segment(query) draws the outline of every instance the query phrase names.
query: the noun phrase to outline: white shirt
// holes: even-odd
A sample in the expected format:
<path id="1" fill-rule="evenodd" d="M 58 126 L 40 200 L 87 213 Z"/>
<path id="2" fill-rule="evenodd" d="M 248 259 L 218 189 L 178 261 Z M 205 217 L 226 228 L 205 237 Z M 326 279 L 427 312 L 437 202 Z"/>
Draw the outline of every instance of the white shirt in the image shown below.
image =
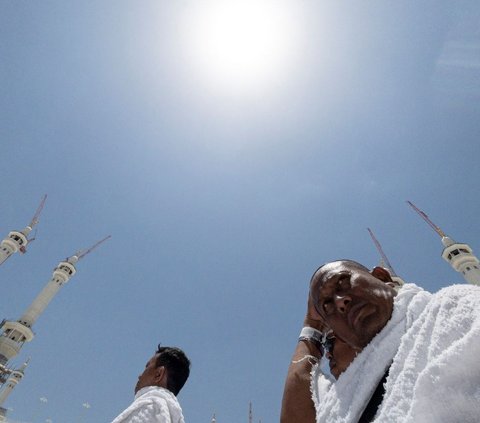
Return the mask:
<path id="1" fill-rule="evenodd" d="M 149 386 L 138 391 L 133 402 L 130 406 L 114 419 L 112 423 L 184 423 L 184 419 L 180 405 L 175 395 L 168 390 L 164 388 L 156 386 Z"/>

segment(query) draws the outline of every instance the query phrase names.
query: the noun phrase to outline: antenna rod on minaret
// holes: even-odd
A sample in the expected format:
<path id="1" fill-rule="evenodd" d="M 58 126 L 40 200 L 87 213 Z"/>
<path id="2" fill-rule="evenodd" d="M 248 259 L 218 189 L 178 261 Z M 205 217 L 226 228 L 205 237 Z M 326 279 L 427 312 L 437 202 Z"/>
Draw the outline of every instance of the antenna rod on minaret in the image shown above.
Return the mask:
<path id="1" fill-rule="evenodd" d="M 252 408 L 252 404 L 250 401 L 249 406 L 249 423 L 253 423 L 253 415 Z"/>
<path id="2" fill-rule="evenodd" d="M 410 201 L 407 200 L 407 202 L 411 207 L 411 208 L 419 214 L 427 223 L 441 238 L 446 237 L 445 233 L 436 225 L 432 222 L 426 213 L 425 213 L 417 207 Z"/>
<path id="3" fill-rule="evenodd" d="M 370 228 L 367 228 L 368 231 L 380 255 L 385 264 L 386 264 L 392 275 L 390 276 L 396 276 L 396 273 L 393 268 L 388 258 L 384 252 L 382 247 L 380 243 L 375 236 L 373 232 Z"/>
<path id="4" fill-rule="evenodd" d="M 111 238 L 111 235 L 109 235 L 104 238 L 96 243 L 94 245 L 87 249 L 78 251 L 75 255 L 77 258 L 77 260 L 79 260 L 91 252 L 101 244 L 110 238 Z"/>
<path id="5" fill-rule="evenodd" d="M 45 194 L 42 199 L 29 225 L 27 225 L 31 228 L 32 228 L 38 223 L 39 219 L 39 217 L 43 209 L 47 198 L 47 194 Z"/>

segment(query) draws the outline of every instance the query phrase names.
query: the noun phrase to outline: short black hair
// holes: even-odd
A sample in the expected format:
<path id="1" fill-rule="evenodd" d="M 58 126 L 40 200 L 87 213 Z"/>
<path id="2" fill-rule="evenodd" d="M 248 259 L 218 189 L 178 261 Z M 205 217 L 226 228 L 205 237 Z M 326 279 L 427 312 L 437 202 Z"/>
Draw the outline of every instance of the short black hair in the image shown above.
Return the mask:
<path id="1" fill-rule="evenodd" d="M 175 396 L 179 393 L 189 376 L 190 370 L 190 361 L 182 350 L 176 347 L 163 347 L 159 344 L 156 353 L 158 355 L 156 365 L 156 367 L 164 366 L 167 370 L 168 374 L 167 381 L 167 389 L 172 392 Z"/>

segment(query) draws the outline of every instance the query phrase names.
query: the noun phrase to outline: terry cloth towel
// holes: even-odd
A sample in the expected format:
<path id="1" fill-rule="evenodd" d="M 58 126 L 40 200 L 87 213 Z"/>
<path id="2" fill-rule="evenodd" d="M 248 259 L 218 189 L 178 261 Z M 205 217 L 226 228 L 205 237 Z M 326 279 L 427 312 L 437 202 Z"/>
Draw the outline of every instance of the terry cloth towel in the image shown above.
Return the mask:
<path id="1" fill-rule="evenodd" d="M 478 422 L 480 415 L 480 369 L 478 356 L 480 352 L 480 288 L 467 285 L 457 285 L 446 288 L 433 295 L 411 284 L 407 284 L 401 289 L 394 302 L 392 317 L 385 327 L 363 350 L 335 383 L 329 382 L 320 372 L 319 368 L 314 369 L 312 381 L 312 392 L 317 412 L 317 422 L 357 422 L 364 408 L 389 364 L 392 363 L 385 387 L 386 391 L 374 421 L 378 423 L 396 422 L 407 423 L 433 423 Z"/>
<path id="2" fill-rule="evenodd" d="M 387 324 L 372 340 L 354 360 L 344 373 L 342 373 L 336 382 L 329 381 L 321 372 L 319 365 L 313 369 L 312 392 L 317 414 L 317 423 L 346 423 L 357 422 L 370 399 L 374 391 L 399 348 L 400 341 L 406 330 L 418 316 L 430 299 L 431 294 L 412 284 L 405 284 L 394 299 L 394 307 L 391 319 L 387 323 Z"/>
<path id="3" fill-rule="evenodd" d="M 444 289 L 435 294 L 422 313 L 402 339 L 401 345 L 390 370 L 390 375 L 387 380 L 385 399 L 376 417 L 376 422 L 475 423 L 480 422 L 480 287 L 468 285 L 455 285 Z"/>
<path id="4" fill-rule="evenodd" d="M 114 419 L 112 423 L 184 423 L 184 419 L 181 408 L 175 396 L 169 390 L 155 386 L 149 386 L 138 391 L 132 404 L 118 416 Z"/>

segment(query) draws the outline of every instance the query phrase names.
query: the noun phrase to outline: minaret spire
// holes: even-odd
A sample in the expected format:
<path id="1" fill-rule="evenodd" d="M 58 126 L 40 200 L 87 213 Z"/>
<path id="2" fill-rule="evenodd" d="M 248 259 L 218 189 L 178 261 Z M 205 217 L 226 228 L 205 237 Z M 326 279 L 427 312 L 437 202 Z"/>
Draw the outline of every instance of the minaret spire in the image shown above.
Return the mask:
<path id="1" fill-rule="evenodd" d="M 22 231 L 11 231 L 6 238 L 1 241 L 0 246 L 0 265 L 6 261 L 10 256 L 19 251 L 22 253 L 26 253 L 26 247 L 29 242 L 33 241 L 33 239 L 28 239 L 28 235 L 32 230 L 34 226 L 38 223 L 40 214 L 44 206 L 46 201 L 47 195 L 45 194 L 42 199 L 29 225 L 25 227 Z"/>
<path id="2" fill-rule="evenodd" d="M 370 228 L 367 228 L 368 231 L 383 261 L 388 268 L 392 276 L 396 276 L 396 274 L 393 268 L 380 243 L 375 236 L 373 232 Z"/>
<path id="3" fill-rule="evenodd" d="M 32 218 L 30 223 L 27 228 L 29 227 L 31 232 L 31 229 L 38 224 L 39 220 L 39 217 L 43 209 L 47 198 L 47 194 L 45 194 L 42 198 L 42 199 L 33 217 Z"/>
<path id="4" fill-rule="evenodd" d="M 394 269 L 384 251 L 381 244 L 375 236 L 373 232 L 370 228 L 367 228 L 368 231 L 381 257 L 381 260 L 388 269 L 392 278 L 393 281 L 398 283 L 399 285 L 403 285 L 404 283 L 403 279 L 397 275 Z"/>
<path id="5" fill-rule="evenodd" d="M 18 321 L 3 321 L 0 329 L 4 332 L 0 334 L 0 365 L 5 366 L 7 362 L 17 355 L 25 342 L 29 342 L 34 338 L 34 334 L 31 328 L 63 285 L 67 283 L 76 272 L 75 264 L 83 257 L 90 252 L 97 246 L 111 236 L 109 236 L 95 244 L 90 248 L 86 250 L 78 252 L 64 261 L 61 261 L 54 270 L 52 277 L 44 288 L 38 295 L 23 314 Z"/>
<path id="6" fill-rule="evenodd" d="M 79 260 L 91 252 L 95 249 L 101 244 L 112 237 L 109 235 L 97 242 L 92 246 L 87 249 L 81 250 L 80 250 L 74 255 L 77 256 L 77 261 Z"/>
<path id="7" fill-rule="evenodd" d="M 252 406 L 252 402 L 250 402 L 249 405 L 249 423 L 253 423 L 253 415 Z"/>
<path id="8" fill-rule="evenodd" d="M 442 229 L 432 222 L 428 216 L 428 215 L 418 208 L 410 201 L 407 200 L 407 204 L 409 204 L 413 210 L 417 212 L 428 225 L 442 238 L 446 237 L 446 236 Z"/>
<path id="9" fill-rule="evenodd" d="M 434 224 L 424 212 L 419 209 L 411 202 L 407 200 L 407 202 L 429 225 L 441 238 L 444 248 L 442 252 L 442 258 L 449 263 L 454 270 L 462 274 L 462 275 L 467 282 L 471 284 L 480 285 L 480 261 L 473 253 L 473 251 L 469 245 L 458 243 L 444 233 L 438 226 Z"/>

